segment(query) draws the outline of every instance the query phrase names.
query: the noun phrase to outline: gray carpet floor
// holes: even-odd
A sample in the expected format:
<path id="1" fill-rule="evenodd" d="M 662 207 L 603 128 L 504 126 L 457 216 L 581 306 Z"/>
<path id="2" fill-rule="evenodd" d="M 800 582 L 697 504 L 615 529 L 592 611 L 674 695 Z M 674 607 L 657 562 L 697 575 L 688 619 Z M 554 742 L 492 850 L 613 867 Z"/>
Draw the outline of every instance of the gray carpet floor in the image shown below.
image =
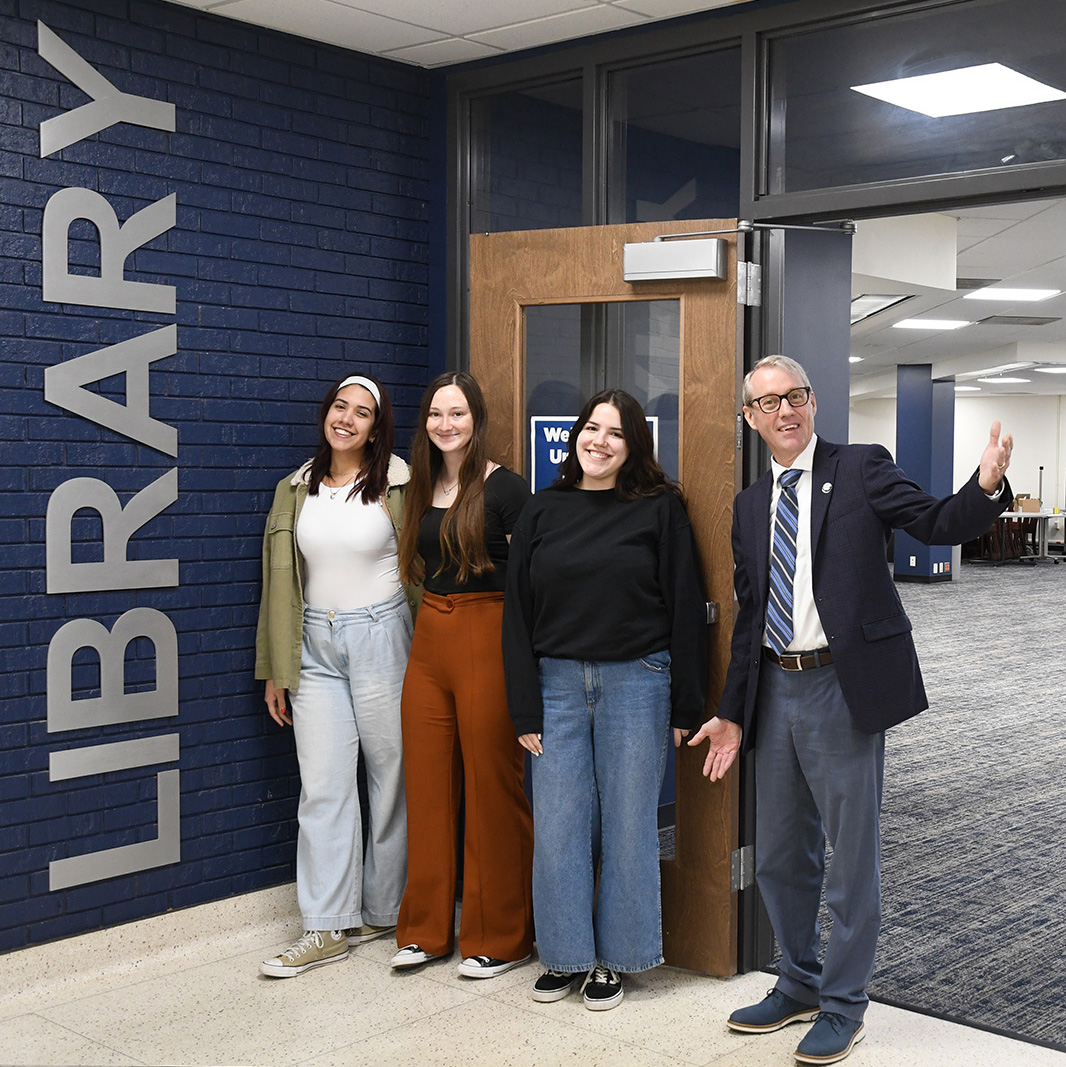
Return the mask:
<path id="1" fill-rule="evenodd" d="M 1066 879 L 1064 868 L 1066 821 L 1066 563 L 994 568 L 965 564 L 957 582 L 933 585 L 902 584 L 897 587 L 912 622 L 931 708 L 887 734 L 883 827 L 884 924 L 871 994 L 906 1006 L 1004 1030 L 1066 1048 Z"/>

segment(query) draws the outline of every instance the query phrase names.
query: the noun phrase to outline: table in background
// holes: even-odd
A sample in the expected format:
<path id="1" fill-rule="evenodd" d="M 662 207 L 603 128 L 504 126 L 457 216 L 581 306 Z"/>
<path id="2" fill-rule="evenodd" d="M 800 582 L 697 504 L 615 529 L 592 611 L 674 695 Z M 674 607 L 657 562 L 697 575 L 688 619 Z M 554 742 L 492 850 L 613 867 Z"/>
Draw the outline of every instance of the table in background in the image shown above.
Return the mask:
<path id="1" fill-rule="evenodd" d="M 1062 558 L 1048 554 L 1048 526 L 1051 521 L 1062 519 L 1063 515 L 1050 512 L 1019 512 L 1009 511 L 1001 514 L 988 532 L 979 539 L 979 557 L 971 557 L 971 562 L 989 562 L 997 565 L 1009 562 L 1024 562 L 1028 563 L 1047 562 L 1058 564 Z M 1031 528 L 1034 534 L 1032 552 L 1027 543 L 1027 522 L 1031 522 Z"/>

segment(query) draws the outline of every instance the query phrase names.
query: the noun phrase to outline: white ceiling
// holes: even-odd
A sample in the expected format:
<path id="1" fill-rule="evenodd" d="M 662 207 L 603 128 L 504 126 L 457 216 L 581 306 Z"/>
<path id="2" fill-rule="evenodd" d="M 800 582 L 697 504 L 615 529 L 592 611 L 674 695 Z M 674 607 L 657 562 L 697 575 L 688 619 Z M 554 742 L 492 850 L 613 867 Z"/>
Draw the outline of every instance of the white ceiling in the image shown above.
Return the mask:
<path id="1" fill-rule="evenodd" d="M 851 353 L 864 359 L 851 367 L 852 398 L 895 396 L 897 364 L 931 363 L 934 378 L 955 376 L 957 384 L 978 385 L 981 391 L 965 395 L 1032 394 L 1066 394 L 1066 375 L 1032 371 L 1033 364 L 1066 364 L 1066 200 L 1041 200 L 944 211 L 957 219 L 957 278 L 992 280 L 1003 287 L 1061 289 L 1063 294 L 1037 303 L 986 302 L 964 298 L 964 291 L 919 294 L 852 327 Z M 892 328 L 892 322 L 911 317 L 965 320 L 974 324 L 952 331 L 916 331 Z M 980 372 L 1011 364 L 1029 365 L 1005 373 L 1030 380 L 1026 385 L 988 384 L 975 381 Z M 1044 325 L 988 324 L 977 321 L 992 316 L 1044 316 L 1058 320 Z"/>
<path id="2" fill-rule="evenodd" d="M 429 68 L 495 57 L 512 52 L 740 3 L 746 0 L 170 0 L 199 10 L 349 49 Z"/>

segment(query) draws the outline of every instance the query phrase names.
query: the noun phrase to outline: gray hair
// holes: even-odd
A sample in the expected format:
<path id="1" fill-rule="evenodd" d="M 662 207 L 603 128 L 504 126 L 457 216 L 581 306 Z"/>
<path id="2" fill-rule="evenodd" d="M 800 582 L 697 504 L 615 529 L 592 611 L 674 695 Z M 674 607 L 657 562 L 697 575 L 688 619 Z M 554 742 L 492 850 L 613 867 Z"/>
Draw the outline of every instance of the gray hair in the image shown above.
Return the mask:
<path id="1" fill-rule="evenodd" d="M 795 374 L 802 382 L 804 386 L 811 388 L 810 379 L 802 365 L 792 358 L 778 354 L 765 356 L 757 361 L 746 375 L 743 381 L 742 392 L 743 403 L 748 406 L 754 398 L 751 383 L 752 377 L 757 370 L 765 367 L 776 366 Z"/>

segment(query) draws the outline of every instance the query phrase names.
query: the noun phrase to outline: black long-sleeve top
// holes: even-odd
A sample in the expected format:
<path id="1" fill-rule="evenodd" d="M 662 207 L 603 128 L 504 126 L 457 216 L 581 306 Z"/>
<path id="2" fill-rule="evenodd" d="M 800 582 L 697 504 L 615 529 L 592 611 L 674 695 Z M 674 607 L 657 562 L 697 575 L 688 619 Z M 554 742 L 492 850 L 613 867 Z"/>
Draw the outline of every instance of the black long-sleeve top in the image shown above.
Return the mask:
<path id="1" fill-rule="evenodd" d="M 545 656 L 586 661 L 625 661 L 667 649 L 671 656 L 672 726 L 693 729 L 703 720 L 708 658 L 705 598 L 701 573 L 688 515 L 678 497 L 671 491 L 629 502 L 620 500 L 613 490 L 586 490 L 555 487 L 538 492 L 522 512 L 513 532 L 508 562 L 503 627 L 503 648 L 509 710 L 518 735 L 542 731 L 543 709 L 536 659 Z"/>
<path id="2" fill-rule="evenodd" d="M 485 532 L 487 552 L 495 568 L 479 576 L 471 575 L 465 583 L 458 583 L 458 564 L 454 561 L 444 564 L 440 542 L 440 530 L 447 508 L 432 507 L 428 509 L 420 524 L 418 548 L 425 564 L 424 589 L 442 596 L 478 592 L 502 592 L 509 553 L 508 537 L 520 512 L 530 498 L 529 488 L 520 476 L 503 467 L 497 467 L 486 479 L 484 485 Z"/>

